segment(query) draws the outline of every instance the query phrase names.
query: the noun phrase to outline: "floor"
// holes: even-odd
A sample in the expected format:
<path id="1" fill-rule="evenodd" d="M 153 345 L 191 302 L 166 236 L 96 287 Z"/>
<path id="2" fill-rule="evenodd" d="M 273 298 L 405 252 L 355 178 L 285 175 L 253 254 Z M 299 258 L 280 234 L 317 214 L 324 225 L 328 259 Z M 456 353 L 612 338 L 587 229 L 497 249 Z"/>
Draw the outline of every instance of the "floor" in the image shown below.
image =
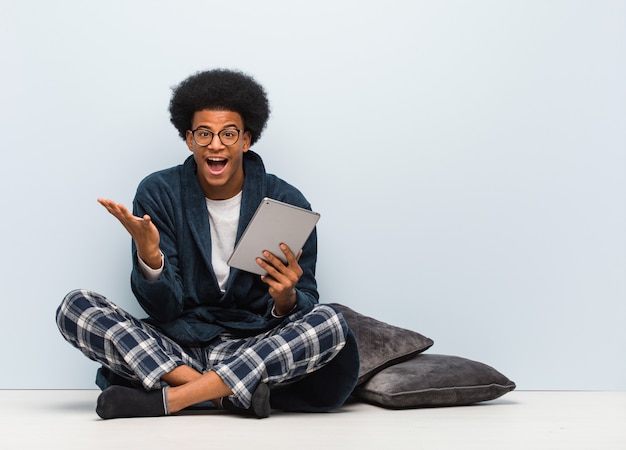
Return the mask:
<path id="1" fill-rule="evenodd" d="M 229 415 L 221 411 L 195 412 L 171 417 L 100 420 L 94 412 L 95 401 L 99 392 L 94 390 L 0 390 L 0 448 L 8 450 L 23 449 L 121 449 L 232 449 L 247 448 L 252 450 L 363 449 L 387 450 L 405 448 L 413 450 L 452 449 L 560 449 L 626 450 L 626 392 L 514 391 L 496 400 L 472 406 L 394 411 L 360 403 L 348 404 L 337 412 L 322 414 L 298 414 L 274 412 L 270 418 L 261 420 Z"/>

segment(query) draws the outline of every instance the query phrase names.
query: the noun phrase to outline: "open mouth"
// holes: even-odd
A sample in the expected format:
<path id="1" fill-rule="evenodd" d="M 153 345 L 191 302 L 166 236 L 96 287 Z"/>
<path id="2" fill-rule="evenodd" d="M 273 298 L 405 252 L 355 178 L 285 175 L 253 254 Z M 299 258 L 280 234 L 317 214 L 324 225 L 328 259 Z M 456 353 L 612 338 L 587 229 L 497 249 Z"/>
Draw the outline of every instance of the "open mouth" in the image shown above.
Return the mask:
<path id="1" fill-rule="evenodd" d="M 217 175 L 223 172 L 226 167 L 228 160 L 224 158 L 207 158 L 206 160 L 208 168 L 210 173 Z"/>

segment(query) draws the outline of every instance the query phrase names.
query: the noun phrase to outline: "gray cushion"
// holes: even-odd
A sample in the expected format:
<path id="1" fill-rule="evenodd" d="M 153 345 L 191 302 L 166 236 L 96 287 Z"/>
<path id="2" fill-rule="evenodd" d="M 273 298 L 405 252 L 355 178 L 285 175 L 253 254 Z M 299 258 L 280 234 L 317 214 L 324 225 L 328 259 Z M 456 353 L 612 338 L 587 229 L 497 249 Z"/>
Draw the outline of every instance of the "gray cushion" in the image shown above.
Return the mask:
<path id="1" fill-rule="evenodd" d="M 429 354 L 420 354 L 408 360 L 387 368 L 374 376 L 354 392 L 355 396 L 367 402 L 393 409 L 445 406 L 465 405 L 497 398 L 516 388 L 515 383 L 493 368 L 485 364 L 456 356 Z"/>
<path id="2" fill-rule="evenodd" d="M 331 304 L 341 311 L 347 324 L 354 334 L 358 345 L 360 357 L 360 367 L 357 387 L 381 370 L 392 365 L 410 358 L 424 351 L 433 345 L 433 340 L 413 331 L 393 326 L 359 313 L 346 306 L 339 304 Z"/>

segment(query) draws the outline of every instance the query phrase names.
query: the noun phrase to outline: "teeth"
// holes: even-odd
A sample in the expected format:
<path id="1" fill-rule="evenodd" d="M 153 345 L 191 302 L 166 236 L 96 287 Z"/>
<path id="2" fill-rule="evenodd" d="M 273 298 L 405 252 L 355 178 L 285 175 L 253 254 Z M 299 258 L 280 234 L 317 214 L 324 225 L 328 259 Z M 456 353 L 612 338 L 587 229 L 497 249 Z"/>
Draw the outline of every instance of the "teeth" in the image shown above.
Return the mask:
<path id="1" fill-rule="evenodd" d="M 206 158 L 210 161 L 214 162 L 218 162 L 225 161 L 225 158 Z"/>

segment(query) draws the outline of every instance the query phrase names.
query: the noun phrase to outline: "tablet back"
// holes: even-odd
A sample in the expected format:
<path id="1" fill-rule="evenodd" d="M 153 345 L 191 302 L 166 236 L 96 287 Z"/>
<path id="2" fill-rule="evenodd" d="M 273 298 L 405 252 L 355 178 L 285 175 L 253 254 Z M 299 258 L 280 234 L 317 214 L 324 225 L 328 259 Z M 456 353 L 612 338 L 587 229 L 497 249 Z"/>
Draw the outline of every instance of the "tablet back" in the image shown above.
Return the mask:
<path id="1" fill-rule="evenodd" d="M 319 219 L 321 214 L 268 198 L 264 198 L 244 232 L 228 262 L 229 266 L 261 275 L 267 274 L 256 262 L 257 257 L 262 257 L 262 252 L 267 249 L 286 264 L 286 259 L 279 247 L 280 242 L 287 244 L 296 256 L 310 235 Z"/>

